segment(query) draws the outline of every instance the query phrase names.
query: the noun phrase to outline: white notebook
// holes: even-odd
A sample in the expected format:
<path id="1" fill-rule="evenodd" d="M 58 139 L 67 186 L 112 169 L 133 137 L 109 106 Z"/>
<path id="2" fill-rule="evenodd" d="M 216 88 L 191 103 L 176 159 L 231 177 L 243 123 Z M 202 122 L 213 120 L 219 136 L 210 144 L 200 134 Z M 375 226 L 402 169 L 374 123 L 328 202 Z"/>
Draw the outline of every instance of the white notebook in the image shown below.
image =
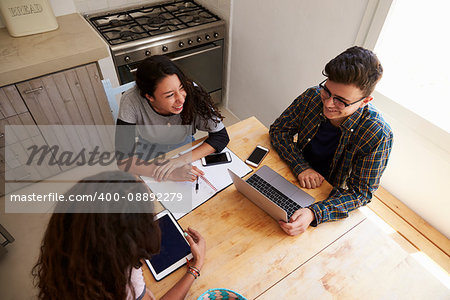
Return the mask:
<path id="1" fill-rule="evenodd" d="M 232 180 L 228 173 L 227 169 L 231 170 L 242 178 L 253 170 L 248 166 L 227 147 L 221 152 L 229 152 L 232 158 L 230 163 L 204 167 L 201 164 L 200 160 L 193 162 L 193 165 L 204 171 L 205 175 L 201 176 L 198 181 L 199 189 L 195 191 L 196 182 L 175 182 L 171 181 L 159 182 L 154 181 L 152 178 L 141 176 L 144 181 L 156 196 L 163 206 L 171 212 L 177 220 L 197 207 L 225 188 L 232 184 Z"/>

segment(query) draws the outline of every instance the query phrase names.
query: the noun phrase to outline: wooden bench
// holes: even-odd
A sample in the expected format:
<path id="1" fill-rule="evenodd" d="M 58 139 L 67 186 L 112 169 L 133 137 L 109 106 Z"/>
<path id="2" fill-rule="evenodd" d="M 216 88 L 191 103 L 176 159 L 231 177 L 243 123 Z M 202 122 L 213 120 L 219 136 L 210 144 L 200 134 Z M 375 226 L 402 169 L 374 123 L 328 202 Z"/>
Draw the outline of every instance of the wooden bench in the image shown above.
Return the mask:
<path id="1" fill-rule="evenodd" d="M 450 273 L 450 243 L 449 239 L 433 227 L 399 200 L 382 187 L 380 187 L 375 194 L 371 202 L 368 206 L 373 211 L 392 227 L 415 247 L 426 254 L 446 271 Z"/>

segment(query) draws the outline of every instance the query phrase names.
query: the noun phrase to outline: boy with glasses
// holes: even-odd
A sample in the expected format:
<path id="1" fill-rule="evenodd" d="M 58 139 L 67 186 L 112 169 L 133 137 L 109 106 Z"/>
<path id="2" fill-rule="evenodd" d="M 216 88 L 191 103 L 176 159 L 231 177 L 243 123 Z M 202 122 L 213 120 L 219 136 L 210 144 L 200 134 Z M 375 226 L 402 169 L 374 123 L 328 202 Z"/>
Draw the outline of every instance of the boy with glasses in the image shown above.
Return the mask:
<path id="1" fill-rule="evenodd" d="M 368 203 L 379 185 L 380 178 L 386 166 L 392 146 L 393 133 L 378 111 L 369 103 L 373 98 L 371 94 L 382 75 L 383 69 L 377 57 L 372 51 L 356 46 L 346 50 L 328 63 L 322 73 L 327 78 L 317 86 L 308 89 L 293 102 L 270 127 L 271 143 L 282 159 L 288 163 L 303 188 L 317 188 L 325 179 L 334 187 L 327 199 L 295 212 L 288 223 L 280 222 L 280 226 L 288 235 L 296 235 L 305 231 L 309 225 L 316 226 L 323 222 L 344 218 L 348 216 L 348 212 Z"/>

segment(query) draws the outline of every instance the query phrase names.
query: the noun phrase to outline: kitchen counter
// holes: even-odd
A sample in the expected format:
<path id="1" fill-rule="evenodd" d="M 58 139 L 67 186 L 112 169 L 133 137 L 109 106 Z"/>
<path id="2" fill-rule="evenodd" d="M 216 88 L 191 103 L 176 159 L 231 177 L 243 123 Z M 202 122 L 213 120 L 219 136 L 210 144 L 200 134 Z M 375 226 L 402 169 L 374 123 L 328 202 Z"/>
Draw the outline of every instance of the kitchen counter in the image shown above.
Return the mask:
<path id="1" fill-rule="evenodd" d="M 97 61 L 110 55 L 109 54 L 108 46 L 89 24 L 84 19 L 81 15 L 76 13 L 57 17 L 59 28 L 54 31 L 16 38 L 10 36 L 6 28 L 0 28 L 0 87 L 6 85 L 81 65 Z"/>

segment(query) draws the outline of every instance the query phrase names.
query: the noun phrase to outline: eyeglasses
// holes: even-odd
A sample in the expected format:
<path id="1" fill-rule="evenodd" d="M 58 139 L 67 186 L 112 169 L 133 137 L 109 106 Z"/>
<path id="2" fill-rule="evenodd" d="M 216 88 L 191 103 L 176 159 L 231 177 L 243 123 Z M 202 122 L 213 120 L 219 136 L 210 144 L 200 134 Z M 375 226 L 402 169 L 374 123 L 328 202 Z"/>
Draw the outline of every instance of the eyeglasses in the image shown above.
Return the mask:
<path id="1" fill-rule="evenodd" d="M 323 84 L 328 80 L 326 79 L 323 81 L 319 84 L 321 96 L 323 101 L 329 99 L 331 96 L 335 106 L 340 109 L 342 109 L 352 105 L 361 101 L 368 97 L 366 97 L 366 96 L 358 100 L 351 103 L 347 103 L 344 101 L 350 101 L 345 99 L 338 96 L 333 96 L 329 89 Z"/>

